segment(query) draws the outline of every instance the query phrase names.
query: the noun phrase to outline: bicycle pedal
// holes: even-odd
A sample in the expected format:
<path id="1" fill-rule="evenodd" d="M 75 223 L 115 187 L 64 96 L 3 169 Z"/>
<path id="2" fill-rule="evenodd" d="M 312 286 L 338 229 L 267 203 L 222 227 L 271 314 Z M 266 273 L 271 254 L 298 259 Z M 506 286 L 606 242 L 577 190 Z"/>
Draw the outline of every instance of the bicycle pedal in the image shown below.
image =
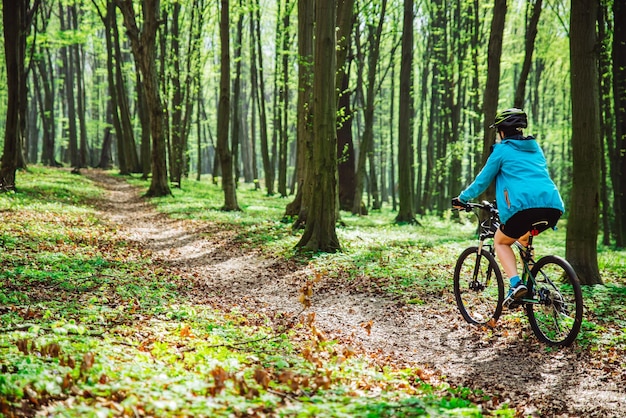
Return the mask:
<path id="1" fill-rule="evenodd" d="M 510 300 L 505 301 L 503 307 L 509 310 L 513 310 L 522 306 L 522 302 L 518 300 L 512 299 L 508 299 Z"/>

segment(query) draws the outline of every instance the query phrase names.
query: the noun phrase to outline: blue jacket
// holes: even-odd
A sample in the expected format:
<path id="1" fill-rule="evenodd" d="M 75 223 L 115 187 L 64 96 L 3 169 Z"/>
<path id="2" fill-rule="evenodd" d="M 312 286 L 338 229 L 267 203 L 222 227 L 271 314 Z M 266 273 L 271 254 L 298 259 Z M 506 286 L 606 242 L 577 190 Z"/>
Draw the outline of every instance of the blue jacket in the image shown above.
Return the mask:
<path id="1" fill-rule="evenodd" d="M 465 203 L 479 196 L 491 183 L 495 178 L 496 192 L 496 201 L 501 222 L 505 224 L 516 212 L 531 208 L 554 208 L 564 212 L 564 204 L 556 186 L 550 177 L 544 154 L 534 138 L 531 136 L 517 139 L 507 138 L 494 145 L 492 152 L 483 168 L 472 183 L 459 195 L 459 199 Z"/>

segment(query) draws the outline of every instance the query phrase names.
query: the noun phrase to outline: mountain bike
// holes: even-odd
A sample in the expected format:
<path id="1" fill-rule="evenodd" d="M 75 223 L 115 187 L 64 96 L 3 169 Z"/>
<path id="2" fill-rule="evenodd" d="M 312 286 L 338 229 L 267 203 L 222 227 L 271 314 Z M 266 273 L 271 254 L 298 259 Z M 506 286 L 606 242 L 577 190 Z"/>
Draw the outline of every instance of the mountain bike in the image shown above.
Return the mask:
<path id="1" fill-rule="evenodd" d="M 533 237 L 539 234 L 533 227 L 526 247 L 517 241 L 514 246 L 518 249 L 523 266 L 521 278 L 529 290 L 523 298 L 513 300 L 507 308 L 511 310 L 520 307 L 524 307 L 532 330 L 539 340 L 551 346 L 567 346 L 572 344 L 580 331 L 583 314 L 583 299 L 580 285 L 574 269 L 565 259 L 554 255 L 548 255 L 534 261 Z M 495 257 L 495 247 L 492 240 L 501 223 L 495 203 L 484 201 L 480 203 L 467 203 L 465 210 L 474 213 L 478 221 L 478 245 L 466 248 L 458 258 L 454 272 L 454 292 L 457 305 L 464 319 L 470 324 L 494 326 L 504 308 L 505 291 L 502 273 Z M 482 210 L 488 216 L 481 221 L 479 214 Z"/>

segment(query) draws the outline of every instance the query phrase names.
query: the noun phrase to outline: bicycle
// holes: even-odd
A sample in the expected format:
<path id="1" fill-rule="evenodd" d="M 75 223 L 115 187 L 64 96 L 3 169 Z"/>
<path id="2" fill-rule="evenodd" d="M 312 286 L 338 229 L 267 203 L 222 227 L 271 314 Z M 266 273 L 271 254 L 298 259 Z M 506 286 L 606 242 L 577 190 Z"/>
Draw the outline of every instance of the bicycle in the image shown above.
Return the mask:
<path id="1" fill-rule="evenodd" d="M 554 255 L 546 255 L 535 262 L 534 258 L 533 237 L 539 234 L 537 229 L 532 228 L 527 247 L 516 241 L 515 246 L 518 250 L 523 265 L 522 280 L 529 290 L 521 299 L 514 299 L 507 309 L 524 307 L 532 330 L 540 341 L 551 346 L 569 346 L 574 342 L 581 328 L 583 312 L 583 301 L 581 288 L 575 271 L 565 259 Z M 454 292 L 457 305 L 464 319 L 470 324 L 494 326 L 503 311 L 505 294 L 502 272 L 495 258 L 495 247 L 491 241 L 500 225 L 498 211 L 494 203 L 484 201 L 480 203 L 467 203 L 465 208 L 466 212 L 473 212 L 478 220 L 478 245 L 469 247 L 462 252 L 457 261 L 454 272 Z M 475 209 L 487 212 L 488 217 L 481 221 L 479 214 Z M 532 225 L 537 226 L 546 220 Z"/>

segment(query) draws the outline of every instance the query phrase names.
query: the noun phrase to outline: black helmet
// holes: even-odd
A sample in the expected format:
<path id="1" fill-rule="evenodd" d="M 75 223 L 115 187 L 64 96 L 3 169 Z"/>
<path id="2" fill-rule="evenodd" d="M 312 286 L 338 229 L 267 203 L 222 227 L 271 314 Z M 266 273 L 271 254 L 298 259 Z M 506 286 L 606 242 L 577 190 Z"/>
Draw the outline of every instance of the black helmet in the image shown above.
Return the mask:
<path id="1" fill-rule="evenodd" d="M 517 108 L 511 108 L 502 111 L 497 114 L 494 123 L 489 127 L 493 128 L 494 127 L 500 130 L 508 130 L 514 128 L 527 128 L 527 117 L 526 113 L 522 110 Z"/>

